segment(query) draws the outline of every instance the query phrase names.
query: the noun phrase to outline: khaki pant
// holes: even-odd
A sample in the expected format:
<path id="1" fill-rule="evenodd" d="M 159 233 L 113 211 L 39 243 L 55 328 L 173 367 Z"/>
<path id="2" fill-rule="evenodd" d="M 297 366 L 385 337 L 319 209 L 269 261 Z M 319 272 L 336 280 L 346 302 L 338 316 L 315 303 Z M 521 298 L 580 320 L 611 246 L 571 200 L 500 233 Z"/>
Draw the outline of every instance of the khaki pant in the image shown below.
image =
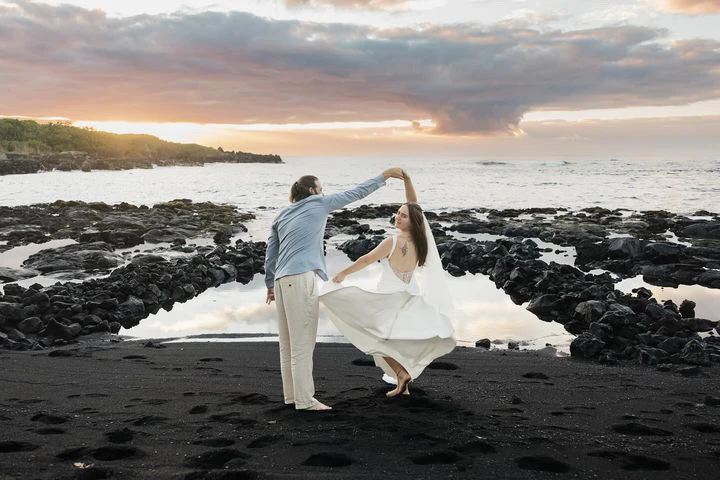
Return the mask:
<path id="1" fill-rule="evenodd" d="M 276 280 L 274 290 L 278 318 L 279 350 L 284 399 L 286 404 L 294 403 L 297 410 L 311 407 L 315 402 L 313 397 L 315 393 L 313 374 L 313 354 L 316 341 L 319 311 L 318 287 L 315 271 L 282 277 Z"/>

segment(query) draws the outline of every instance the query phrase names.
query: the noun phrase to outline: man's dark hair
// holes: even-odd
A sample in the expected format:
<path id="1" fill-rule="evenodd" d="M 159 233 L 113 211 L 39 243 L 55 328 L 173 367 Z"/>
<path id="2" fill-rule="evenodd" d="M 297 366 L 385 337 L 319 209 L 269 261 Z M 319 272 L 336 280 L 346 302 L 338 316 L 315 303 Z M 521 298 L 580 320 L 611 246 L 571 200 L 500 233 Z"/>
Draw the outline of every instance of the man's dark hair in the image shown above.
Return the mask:
<path id="1" fill-rule="evenodd" d="M 304 199 L 312 195 L 310 191 L 311 188 L 317 188 L 316 183 L 318 180 L 318 178 L 312 175 L 307 175 L 300 177 L 292 186 L 290 192 L 290 202 L 293 203 Z"/>

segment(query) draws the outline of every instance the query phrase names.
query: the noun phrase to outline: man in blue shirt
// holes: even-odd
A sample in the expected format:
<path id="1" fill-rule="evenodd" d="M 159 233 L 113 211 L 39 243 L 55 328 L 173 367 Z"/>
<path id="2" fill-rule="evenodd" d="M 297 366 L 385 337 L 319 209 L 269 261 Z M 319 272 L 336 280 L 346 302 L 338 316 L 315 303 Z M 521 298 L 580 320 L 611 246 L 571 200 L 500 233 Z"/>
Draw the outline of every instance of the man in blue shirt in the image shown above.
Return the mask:
<path id="1" fill-rule="evenodd" d="M 303 176 L 292 185 L 290 196 L 291 204 L 280 212 L 273 222 L 267 245 L 265 264 L 267 293 L 266 302 L 270 303 L 275 299 L 278 316 L 279 346 L 284 399 L 286 404 L 294 404 L 297 410 L 328 410 L 332 408 L 314 399 L 313 354 L 316 340 L 319 309 L 318 289 L 316 276 L 328 281 L 323 250 L 323 241 L 327 217 L 330 212 L 365 197 L 384 185 L 388 177 L 403 179 L 402 168 L 391 168 L 348 191 L 325 196 L 321 182 L 314 176 Z"/>

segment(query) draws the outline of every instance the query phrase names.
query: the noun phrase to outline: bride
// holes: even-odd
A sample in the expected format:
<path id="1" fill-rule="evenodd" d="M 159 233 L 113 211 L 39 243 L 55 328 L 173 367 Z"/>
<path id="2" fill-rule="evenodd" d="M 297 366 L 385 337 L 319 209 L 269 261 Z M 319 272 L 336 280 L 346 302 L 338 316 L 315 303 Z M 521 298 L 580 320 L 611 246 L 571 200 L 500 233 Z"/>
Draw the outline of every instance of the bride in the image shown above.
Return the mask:
<path id="1" fill-rule="evenodd" d="M 395 215 L 397 234 L 385 239 L 374 249 L 337 274 L 319 297 L 336 327 L 348 340 L 365 353 L 373 355 L 376 364 L 388 375 L 396 379 L 397 387 L 387 393 L 388 397 L 409 393 L 408 384 L 419 376 L 427 365 L 435 359 L 451 351 L 455 345 L 454 332 L 450 320 L 453 308 L 449 290 L 432 232 L 417 200 L 415 189 L 407 172 L 403 171 L 406 199 Z M 380 260 L 382 272 L 375 291 L 371 291 L 355 286 L 343 284 L 347 276 L 364 268 Z"/>

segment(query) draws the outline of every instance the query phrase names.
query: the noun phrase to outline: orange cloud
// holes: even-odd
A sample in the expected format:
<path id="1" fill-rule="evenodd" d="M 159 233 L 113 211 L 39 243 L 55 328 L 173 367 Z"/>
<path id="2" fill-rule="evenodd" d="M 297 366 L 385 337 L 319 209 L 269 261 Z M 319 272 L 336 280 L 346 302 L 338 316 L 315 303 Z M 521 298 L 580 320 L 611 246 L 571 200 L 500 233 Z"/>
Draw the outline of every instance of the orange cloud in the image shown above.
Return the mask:
<path id="1" fill-rule="evenodd" d="M 666 7 L 673 11 L 692 14 L 707 14 L 720 13 L 720 0 L 666 0 Z"/>

